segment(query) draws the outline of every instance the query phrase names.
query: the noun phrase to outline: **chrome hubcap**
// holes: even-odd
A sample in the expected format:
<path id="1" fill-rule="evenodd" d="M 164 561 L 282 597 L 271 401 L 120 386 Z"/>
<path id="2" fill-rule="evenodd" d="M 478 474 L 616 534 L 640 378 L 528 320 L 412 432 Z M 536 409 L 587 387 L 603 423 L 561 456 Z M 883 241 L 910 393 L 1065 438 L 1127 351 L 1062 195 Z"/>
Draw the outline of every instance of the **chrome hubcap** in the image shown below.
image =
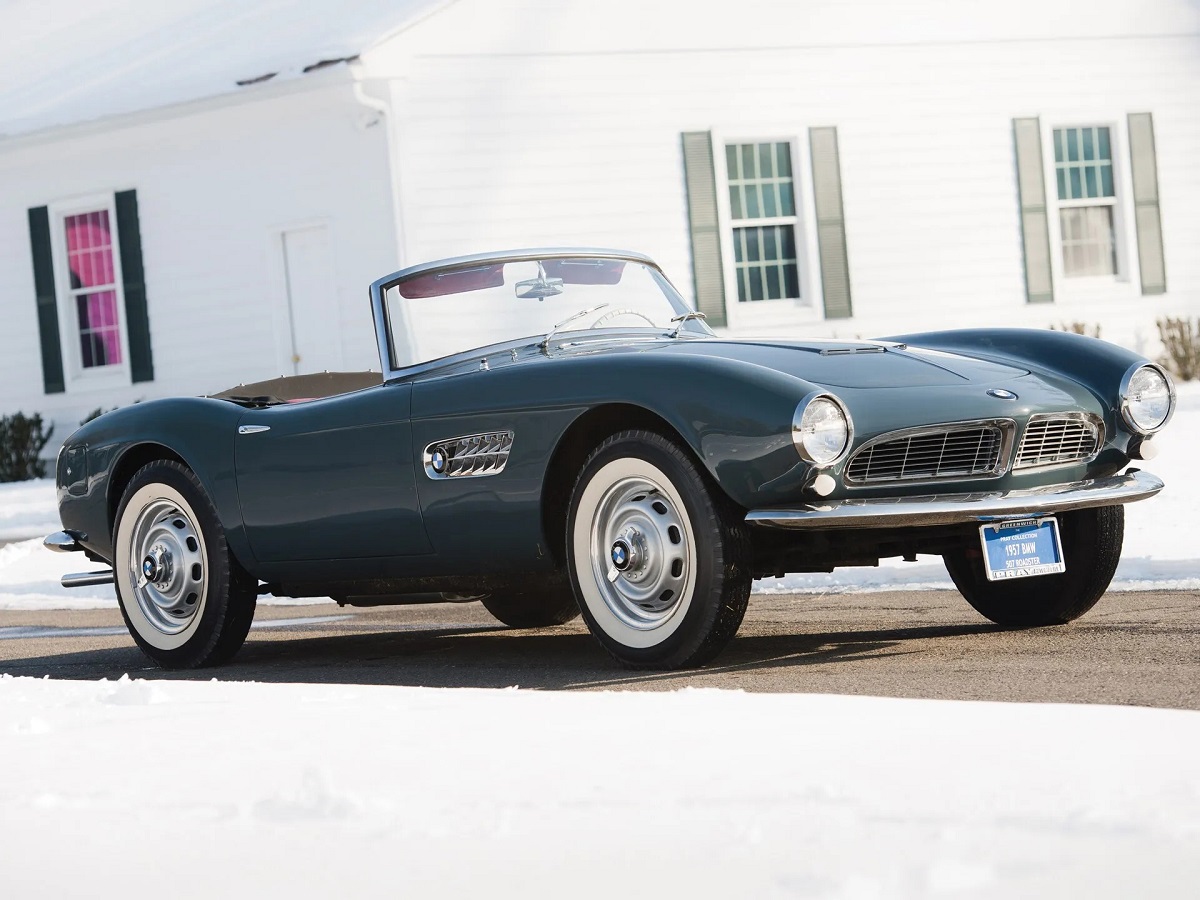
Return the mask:
<path id="1" fill-rule="evenodd" d="M 189 514 L 169 500 L 158 500 L 148 504 L 138 515 L 134 525 L 130 557 L 130 571 L 134 584 L 134 593 L 140 610 L 153 627 L 165 634 L 176 634 L 186 629 L 195 616 L 206 588 L 207 576 L 200 535 Z"/>
<path id="2" fill-rule="evenodd" d="M 591 530 L 592 562 L 593 572 L 606 604 L 613 614 L 628 626 L 642 630 L 654 628 L 670 617 L 680 603 L 692 564 L 686 534 L 686 520 L 666 493 L 648 478 L 624 478 L 607 489 L 596 508 Z"/>

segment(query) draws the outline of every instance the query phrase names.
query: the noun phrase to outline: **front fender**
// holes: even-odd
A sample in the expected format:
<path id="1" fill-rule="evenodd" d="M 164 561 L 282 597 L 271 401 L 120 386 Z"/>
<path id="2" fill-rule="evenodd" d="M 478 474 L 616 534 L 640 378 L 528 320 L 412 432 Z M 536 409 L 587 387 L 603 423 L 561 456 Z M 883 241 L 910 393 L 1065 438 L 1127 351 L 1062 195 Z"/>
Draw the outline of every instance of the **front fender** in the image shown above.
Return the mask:
<path id="1" fill-rule="evenodd" d="M 247 563 L 253 560 L 245 537 L 237 497 L 234 467 L 234 447 L 237 425 L 245 410 L 229 402 L 204 398 L 177 398 L 145 402 L 116 410 L 87 423 L 71 435 L 64 444 L 56 480 L 59 508 L 64 527 L 87 534 L 86 548 L 111 561 L 113 519 L 126 480 L 144 461 L 157 455 L 178 457 L 195 473 L 215 507 L 231 548 L 239 559 Z M 84 479 L 66 475 L 64 460 L 74 451 L 73 458 L 87 460 Z"/>

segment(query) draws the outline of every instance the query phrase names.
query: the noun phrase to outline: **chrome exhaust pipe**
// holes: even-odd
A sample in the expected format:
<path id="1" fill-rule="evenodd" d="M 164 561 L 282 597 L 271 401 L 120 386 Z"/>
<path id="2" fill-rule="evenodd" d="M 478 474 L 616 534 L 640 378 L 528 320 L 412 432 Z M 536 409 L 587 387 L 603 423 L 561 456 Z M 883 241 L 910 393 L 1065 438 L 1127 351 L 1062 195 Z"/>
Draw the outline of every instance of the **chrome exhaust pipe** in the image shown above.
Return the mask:
<path id="1" fill-rule="evenodd" d="M 112 570 L 70 574 L 64 575 L 61 580 L 62 586 L 66 588 L 114 584 L 114 574 Z"/>

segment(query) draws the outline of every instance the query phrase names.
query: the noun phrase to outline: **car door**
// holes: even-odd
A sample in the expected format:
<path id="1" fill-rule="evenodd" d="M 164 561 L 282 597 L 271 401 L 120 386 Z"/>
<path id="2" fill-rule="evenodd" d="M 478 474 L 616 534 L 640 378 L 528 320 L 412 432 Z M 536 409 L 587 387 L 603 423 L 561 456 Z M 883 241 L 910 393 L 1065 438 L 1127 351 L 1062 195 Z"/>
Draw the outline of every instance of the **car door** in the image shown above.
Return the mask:
<path id="1" fill-rule="evenodd" d="M 411 385 L 386 384 L 342 396 L 247 411 L 239 423 L 235 456 L 236 476 L 245 529 L 254 554 L 260 562 L 398 557 L 429 553 L 431 548 L 424 530 L 416 489 L 410 418 Z"/>

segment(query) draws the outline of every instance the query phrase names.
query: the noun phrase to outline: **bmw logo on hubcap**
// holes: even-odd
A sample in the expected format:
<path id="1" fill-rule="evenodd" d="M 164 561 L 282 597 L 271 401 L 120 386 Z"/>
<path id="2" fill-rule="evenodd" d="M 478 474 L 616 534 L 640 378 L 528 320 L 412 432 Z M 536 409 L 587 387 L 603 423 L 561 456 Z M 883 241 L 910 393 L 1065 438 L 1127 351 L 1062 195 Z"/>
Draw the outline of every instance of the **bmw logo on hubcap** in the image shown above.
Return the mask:
<path id="1" fill-rule="evenodd" d="M 623 541 L 617 541 L 613 546 L 611 550 L 611 559 L 615 568 L 619 570 L 624 570 L 629 565 L 629 546 Z"/>
<path id="2" fill-rule="evenodd" d="M 1004 389 L 991 389 L 987 391 L 987 395 L 1004 400 L 1014 400 L 1018 399 L 1018 395 L 1011 391 Z"/>

